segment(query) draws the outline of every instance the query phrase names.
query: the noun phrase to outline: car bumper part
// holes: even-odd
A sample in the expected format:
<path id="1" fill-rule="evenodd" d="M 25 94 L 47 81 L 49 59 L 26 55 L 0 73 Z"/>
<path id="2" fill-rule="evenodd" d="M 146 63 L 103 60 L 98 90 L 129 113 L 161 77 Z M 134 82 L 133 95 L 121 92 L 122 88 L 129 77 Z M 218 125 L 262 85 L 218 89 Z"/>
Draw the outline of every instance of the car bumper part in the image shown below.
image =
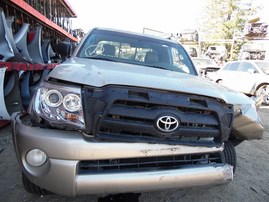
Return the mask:
<path id="1" fill-rule="evenodd" d="M 235 115 L 234 118 L 232 129 L 232 134 L 236 136 L 239 139 L 247 140 L 254 139 L 261 139 L 263 136 L 264 129 L 263 125 L 254 105 L 251 105 L 250 107 L 243 110 L 239 110 L 241 111 Z"/>
<path id="2" fill-rule="evenodd" d="M 79 162 L 85 160 L 119 159 L 123 158 L 159 156 L 206 153 L 209 154 L 223 151 L 223 147 L 196 147 L 177 145 L 151 144 L 143 143 L 126 143 L 92 142 L 85 139 L 81 133 L 61 130 L 45 129 L 37 127 L 31 127 L 22 121 L 19 114 L 12 115 L 12 130 L 14 143 L 17 156 L 23 171 L 29 179 L 33 183 L 52 192 L 63 195 L 72 196 L 86 194 L 101 194 L 152 191 L 162 189 L 183 188 L 196 186 L 221 184 L 230 182 L 233 178 L 233 169 L 230 165 L 219 163 L 210 163 L 181 166 L 171 169 L 155 169 L 136 172 L 136 171 L 90 173 L 86 172 L 79 172 Z M 44 165 L 37 167 L 33 167 L 27 163 L 25 156 L 29 150 L 38 148 L 47 154 L 48 159 Z"/>
<path id="3" fill-rule="evenodd" d="M 221 184 L 232 180 L 233 176 L 232 166 L 225 164 L 226 165 L 221 164 L 219 165 L 195 166 L 178 169 L 171 170 L 167 171 L 156 171 L 137 173 L 136 172 L 130 173 L 110 174 L 94 175 L 90 175 L 86 176 L 80 175 L 76 178 L 76 190 L 77 194 L 109 193 L 134 192 L 140 192 L 157 190 L 164 189 L 178 188 L 182 188 L 205 185 L 210 185 Z"/>

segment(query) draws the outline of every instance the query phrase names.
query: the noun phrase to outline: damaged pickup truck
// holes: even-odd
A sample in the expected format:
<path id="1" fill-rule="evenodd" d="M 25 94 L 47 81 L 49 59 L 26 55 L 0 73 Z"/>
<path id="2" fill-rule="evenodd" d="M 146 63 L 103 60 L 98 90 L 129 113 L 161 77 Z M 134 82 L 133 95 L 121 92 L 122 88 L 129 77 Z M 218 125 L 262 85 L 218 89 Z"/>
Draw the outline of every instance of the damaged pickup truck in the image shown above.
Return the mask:
<path id="1" fill-rule="evenodd" d="M 25 189 L 31 193 L 44 194 L 51 192 L 62 195 L 71 196 L 87 194 L 102 194 L 140 192 L 228 183 L 232 180 L 236 165 L 236 153 L 232 140 L 258 139 L 262 138 L 263 126 L 257 113 L 254 101 L 244 95 L 198 77 L 192 61 L 182 46 L 176 42 L 151 36 L 114 30 L 97 28 L 90 31 L 83 39 L 70 58 L 52 70 L 45 80 L 41 83 L 31 102 L 28 113 L 13 113 L 12 118 L 12 131 L 15 150 L 22 172 L 22 178 Z"/>

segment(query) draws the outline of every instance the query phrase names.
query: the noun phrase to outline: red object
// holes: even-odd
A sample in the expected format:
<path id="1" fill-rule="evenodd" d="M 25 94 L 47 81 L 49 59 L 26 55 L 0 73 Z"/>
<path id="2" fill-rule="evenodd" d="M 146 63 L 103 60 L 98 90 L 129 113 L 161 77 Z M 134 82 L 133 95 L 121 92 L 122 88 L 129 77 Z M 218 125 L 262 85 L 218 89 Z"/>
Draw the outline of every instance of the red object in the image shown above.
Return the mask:
<path id="1" fill-rule="evenodd" d="M 54 30 L 55 30 L 61 33 L 70 39 L 75 42 L 78 42 L 78 39 L 73 36 L 73 35 L 69 33 L 59 26 L 40 13 L 24 1 L 22 0 L 9 0 L 13 3 L 25 11 L 29 14 L 36 18 L 42 22 L 46 25 Z M 66 1 L 63 2 L 68 5 Z"/>
<path id="2" fill-rule="evenodd" d="M 11 121 L 4 120 L 0 120 L 0 128 L 1 128 L 11 123 L 9 122 Z"/>
<path id="3" fill-rule="evenodd" d="M 34 38 L 35 34 L 35 32 L 30 32 L 29 34 L 28 32 L 27 38 L 27 42 L 28 44 L 32 42 Z"/>
<path id="4" fill-rule="evenodd" d="M 50 70 L 54 68 L 58 65 L 58 63 L 42 64 L 32 64 L 28 63 L 14 62 L 4 62 L 0 61 L 0 68 L 7 68 L 6 72 L 7 71 L 11 71 L 15 70 L 19 71 L 22 70 L 26 71 L 33 70 L 43 70 L 48 69 Z"/>
<path id="5" fill-rule="evenodd" d="M 73 17 L 77 17 L 77 15 L 75 11 L 73 10 L 71 6 L 68 2 L 69 1 L 64 0 L 63 2 L 66 6 L 69 11 L 73 16 Z"/>

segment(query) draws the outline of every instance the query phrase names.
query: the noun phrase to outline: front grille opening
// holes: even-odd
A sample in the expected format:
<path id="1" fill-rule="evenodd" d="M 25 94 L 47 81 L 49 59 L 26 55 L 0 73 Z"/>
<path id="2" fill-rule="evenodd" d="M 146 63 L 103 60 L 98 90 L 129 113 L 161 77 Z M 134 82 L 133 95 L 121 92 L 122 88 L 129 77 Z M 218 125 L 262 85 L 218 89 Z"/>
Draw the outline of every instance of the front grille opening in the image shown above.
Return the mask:
<path id="1" fill-rule="evenodd" d="M 112 114 L 108 114 L 107 117 L 108 119 L 115 120 L 120 120 L 129 121 L 136 122 L 149 123 L 153 123 L 153 121 L 149 119 L 140 118 L 127 116 L 123 116 Z"/>
<path id="2" fill-rule="evenodd" d="M 195 106 L 199 106 L 208 107 L 207 102 L 204 100 L 194 99 L 190 99 L 190 104 Z"/>
<path id="3" fill-rule="evenodd" d="M 186 113 L 201 114 L 208 115 L 212 114 L 212 112 L 208 110 L 195 108 L 183 108 L 185 109 L 181 108 L 181 112 L 182 111 Z"/>
<path id="4" fill-rule="evenodd" d="M 115 105 L 120 105 L 126 107 L 133 107 L 131 108 L 137 107 L 147 109 L 162 108 L 167 107 L 171 107 L 174 109 L 176 109 L 183 112 L 194 113 L 201 114 L 205 114 L 207 115 L 213 113 L 209 110 L 206 109 L 208 109 L 207 104 L 207 102 L 202 100 L 195 100 L 195 102 L 192 101 L 189 106 L 190 107 L 184 106 L 175 106 L 177 105 L 172 106 L 168 104 L 168 105 L 163 104 L 165 103 L 160 104 L 156 103 L 151 103 L 139 101 L 122 100 L 118 100 L 113 103 Z M 196 104 L 193 104 L 194 103 Z"/>
<path id="5" fill-rule="evenodd" d="M 103 87 L 101 91 L 95 92 L 85 91 L 84 98 L 84 107 L 86 112 L 87 131 L 85 132 L 100 141 L 123 142 L 144 142 L 151 143 L 178 144 L 201 146 L 208 146 L 221 145 L 227 139 L 229 134 L 233 116 L 233 107 L 213 98 L 173 92 L 155 90 L 151 89 L 116 86 L 111 86 Z M 178 118 L 179 124 L 178 128 L 170 133 L 161 129 L 157 125 L 159 118 L 166 115 Z"/>
<path id="6" fill-rule="evenodd" d="M 105 128 L 103 128 L 99 131 L 107 134 L 109 134 L 122 135 L 126 137 L 130 136 L 133 137 L 145 137 L 149 136 L 156 137 L 156 135 L 144 132 L 138 132 L 127 130 L 129 131 L 124 130 L 120 130 L 119 128 L 119 130 L 115 129 L 114 130 Z"/>
<path id="7" fill-rule="evenodd" d="M 119 115 L 115 114 L 107 114 L 107 120 L 122 121 L 127 121 L 135 123 L 151 124 L 154 125 L 155 117 L 154 117 L 151 119 L 141 118 L 132 116 L 132 114 Z M 179 124 L 183 127 L 187 127 L 206 128 L 218 128 L 218 126 L 217 125 L 203 124 L 188 122 L 182 122 Z M 209 111 L 204 111 L 193 109 L 192 110 L 192 111 L 187 113 L 189 114 L 193 113 L 194 114 L 198 114 L 209 115 L 213 114 Z M 230 117 L 226 119 L 228 120 L 232 119 Z"/>
<path id="8" fill-rule="evenodd" d="M 116 136 L 118 137 L 123 136 L 127 138 L 142 137 L 155 137 L 155 139 L 160 138 L 164 138 L 174 140 L 178 140 L 186 138 L 192 139 L 194 141 L 202 139 L 205 140 L 202 138 L 207 138 L 208 141 L 210 139 L 213 140 L 215 136 L 211 134 L 207 135 L 205 134 L 200 136 L 195 133 L 197 133 L 199 132 L 199 128 L 195 129 L 198 131 L 196 132 L 192 127 L 192 133 L 187 134 L 184 134 L 186 133 L 182 134 L 183 132 L 176 133 L 172 135 L 160 134 L 156 134 L 158 133 L 151 134 L 150 132 L 142 131 L 144 132 L 120 129 L 116 129 L 104 128 L 104 127 L 100 129 L 99 132 L 101 132 L 98 136 L 102 137 L 102 134 L 108 134 L 115 137 Z M 215 133 L 216 133 L 215 130 L 213 130 L 214 135 Z M 193 132 L 196 135 L 192 135 Z"/>
<path id="9" fill-rule="evenodd" d="M 158 106 L 158 105 L 146 102 L 141 102 L 126 100 L 118 100 L 116 101 L 112 104 L 117 105 L 127 106 L 134 107 L 139 107 L 147 109 L 148 108 L 152 108 L 156 106 Z"/>
<path id="10" fill-rule="evenodd" d="M 206 124 L 191 123 L 181 123 L 181 126 L 187 127 L 198 128 L 196 129 L 203 128 L 217 128 L 217 126 Z"/>
<path id="11" fill-rule="evenodd" d="M 149 97 L 148 93 L 133 91 L 129 91 L 128 96 L 129 94 L 129 98 L 140 98 L 148 100 L 149 98 Z"/>
<path id="12" fill-rule="evenodd" d="M 79 173 L 103 173 L 118 172 L 133 171 L 137 172 L 142 171 L 165 170 L 173 169 L 178 168 L 185 166 L 192 165 L 197 165 L 215 163 L 222 163 L 221 156 L 220 152 L 215 154 L 209 154 L 189 155 L 167 156 L 155 157 L 133 158 L 119 159 L 97 160 L 88 160 L 80 161 L 79 166 Z"/>

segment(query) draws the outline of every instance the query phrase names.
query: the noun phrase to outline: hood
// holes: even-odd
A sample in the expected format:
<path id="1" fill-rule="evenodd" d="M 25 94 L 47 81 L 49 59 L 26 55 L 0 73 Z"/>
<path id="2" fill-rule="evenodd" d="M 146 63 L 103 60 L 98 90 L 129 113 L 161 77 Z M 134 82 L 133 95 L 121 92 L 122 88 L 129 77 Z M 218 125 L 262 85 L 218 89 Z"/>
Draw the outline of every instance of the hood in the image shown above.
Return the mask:
<path id="1" fill-rule="evenodd" d="M 51 77 L 76 83 L 97 87 L 102 87 L 108 85 L 117 85 L 128 86 L 143 87 L 155 89 L 186 93 L 207 96 L 221 99 L 230 104 L 252 104 L 254 101 L 242 94 L 231 90 L 218 84 L 210 82 L 197 76 L 160 69 L 137 65 L 93 59 L 72 58 L 56 67 L 48 76 Z"/>

